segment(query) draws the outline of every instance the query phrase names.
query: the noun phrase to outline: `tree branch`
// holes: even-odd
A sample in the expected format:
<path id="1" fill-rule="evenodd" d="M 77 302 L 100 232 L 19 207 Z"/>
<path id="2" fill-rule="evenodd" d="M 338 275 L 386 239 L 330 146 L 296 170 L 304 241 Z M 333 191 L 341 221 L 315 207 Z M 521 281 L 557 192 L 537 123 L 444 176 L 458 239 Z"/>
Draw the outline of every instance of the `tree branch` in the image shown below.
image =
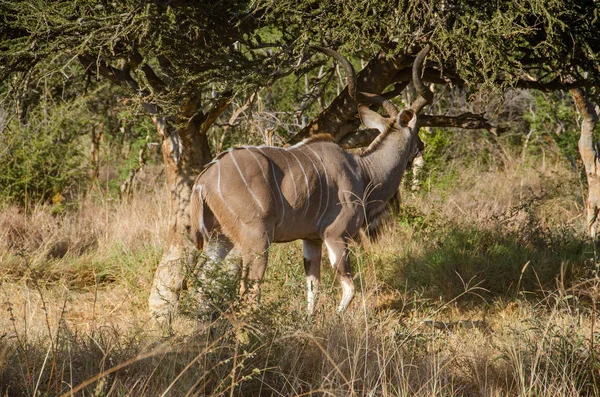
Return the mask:
<path id="1" fill-rule="evenodd" d="M 382 97 L 386 99 L 391 99 L 396 97 L 400 95 L 408 85 L 410 82 L 410 80 L 406 81 L 402 81 L 394 84 L 394 88 L 391 90 L 380 95 Z"/>
<path id="2" fill-rule="evenodd" d="M 206 134 L 208 130 L 214 123 L 217 119 L 227 108 L 231 102 L 231 98 L 225 97 L 226 98 L 221 98 L 216 101 L 213 105 L 211 109 L 203 120 L 202 125 L 200 131 L 201 134 Z"/>
<path id="3" fill-rule="evenodd" d="M 162 92 L 165 86 L 165 83 L 158 76 L 150 65 L 146 62 L 144 60 L 141 54 L 135 49 L 133 53 L 130 57 L 130 62 L 135 70 L 141 63 L 141 69 L 145 76 L 147 81 L 155 92 L 158 93 Z"/>
<path id="4" fill-rule="evenodd" d="M 150 95 L 150 92 L 141 88 L 136 80 L 131 75 L 129 72 L 130 65 L 126 65 L 123 69 L 119 69 L 107 64 L 107 63 L 89 54 L 81 54 L 77 56 L 84 68 L 86 72 L 99 74 L 115 84 L 128 89 L 143 100 L 141 100 L 143 108 L 153 116 L 159 114 L 159 107 L 155 104 L 143 99 Z"/>
<path id="5" fill-rule="evenodd" d="M 571 90 L 580 87 L 580 83 L 576 81 L 566 83 L 561 81 L 558 77 L 552 80 L 547 82 L 543 82 L 532 80 L 526 80 L 520 79 L 516 84 L 516 88 L 530 89 L 534 89 L 542 91 Z"/>
<path id="6" fill-rule="evenodd" d="M 422 115 L 418 116 L 417 121 L 418 127 L 440 127 L 451 128 L 474 129 L 484 129 L 496 134 L 503 132 L 503 130 L 490 124 L 482 115 L 469 112 L 456 116 Z M 340 145 L 345 148 L 355 148 L 367 146 L 377 137 L 379 131 L 375 129 L 366 129 L 346 135 L 340 142 Z"/>
<path id="7" fill-rule="evenodd" d="M 496 134 L 503 132 L 503 131 L 494 126 L 492 126 L 482 114 L 476 114 L 469 112 L 468 112 L 455 116 L 429 115 L 420 115 L 417 120 L 418 127 L 432 127 L 451 128 L 474 129 L 484 129 Z"/>
<path id="8" fill-rule="evenodd" d="M 446 84 L 451 83 L 458 86 L 464 86 L 464 81 L 456 73 L 450 72 L 446 70 L 443 71 L 436 67 L 428 67 L 423 69 L 422 78 L 423 81 L 426 82 L 438 84 Z M 412 82 L 412 67 L 408 67 L 398 71 L 395 77 L 395 81 L 402 82 Z"/>
<path id="9" fill-rule="evenodd" d="M 569 82 L 564 82 L 558 77 L 546 82 L 542 82 L 538 80 L 521 78 L 515 84 L 516 88 L 533 89 L 544 91 L 567 90 L 581 86 L 577 81 Z M 424 68 L 422 75 L 422 81 L 437 84 L 446 84 L 451 83 L 458 86 L 464 86 L 465 82 L 457 73 L 444 69 L 443 71 L 437 66 Z M 412 67 L 407 67 L 398 71 L 395 77 L 395 81 L 401 82 L 412 81 Z M 503 85 L 506 81 L 499 79 L 495 81 L 499 85 Z"/>

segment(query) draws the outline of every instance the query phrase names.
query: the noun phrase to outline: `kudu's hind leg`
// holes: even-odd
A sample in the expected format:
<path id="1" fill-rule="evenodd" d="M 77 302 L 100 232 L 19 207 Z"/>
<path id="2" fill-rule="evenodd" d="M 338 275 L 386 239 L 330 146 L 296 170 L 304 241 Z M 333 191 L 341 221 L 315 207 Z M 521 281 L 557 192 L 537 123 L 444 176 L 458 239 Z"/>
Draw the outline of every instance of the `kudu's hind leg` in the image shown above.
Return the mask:
<path id="1" fill-rule="evenodd" d="M 240 285 L 240 294 L 245 299 L 252 304 L 258 303 L 260 299 L 261 289 L 261 284 L 265 273 L 268 260 L 268 242 L 265 238 L 264 240 L 256 240 L 253 244 L 247 241 L 244 248 L 242 248 L 242 258 L 243 262 L 242 269 L 242 275 Z"/>
<path id="2" fill-rule="evenodd" d="M 233 242 L 223 234 L 219 234 L 215 239 L 212 239 L 204 244 L 204 251 L 207 261 L 214 265 L 219 264 L 221 265 L 225 273 L 230 277 L 237 277 L 241 267 L 239 252 L 235 251 Z"/>
<path id="3" fill-rule="evenodd" d="M 197 301 L 208 309 L 208 307 L 226 296 L 226 290 L 225 286 L 229 280 L 236 278 L 238 272 L 235 263 L 231 260 L 225 260 L 234 246 L 232 242 L 224 235 L 216 232 L 210 239 L 204 242 L 203 256 L 200 260 L 196 272 L 196 277 L 199 282 L 196 290 Z"/>
<path id="4" fill-rule="evenodd" d="M 304 266 L 306 275 L 307 291 L 308 312 L 311 316 L 314 312 L 316 297 L 318 290 L 320 279 L 321 253 L 322 249 L 322 242 L 318 241 L 303 240 L 303 244 Z"/>
<path id="5" fill-rule="evenodd" d="M 353 297 L 355 290 L 349 258 L 349 253 L 346 240 L 340 238 L 338 239 L 326 239 L 325 242 L 327 248 L 330 261 L 342 288 L 343 294 L 342 299 L 338 307 L 338 312 L 342 312 L 346 309 Z"/>

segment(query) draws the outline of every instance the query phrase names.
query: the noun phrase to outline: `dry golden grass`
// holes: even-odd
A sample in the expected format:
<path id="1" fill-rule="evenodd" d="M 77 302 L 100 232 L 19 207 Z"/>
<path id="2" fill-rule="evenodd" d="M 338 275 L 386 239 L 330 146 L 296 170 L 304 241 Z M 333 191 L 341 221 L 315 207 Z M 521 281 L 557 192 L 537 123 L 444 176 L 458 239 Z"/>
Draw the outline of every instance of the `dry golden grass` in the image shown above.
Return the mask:
<path id="1" fill-rule="evenodd" d="M 159 259 L 168 212 L 164 190 L 137 195 L 129 202 L 110 201 L 90 194 L 80 201 L 78 209 L 52 216 L 49 208 L 37 207 L 26 213 L 10 207 L 0 214 L 0 393 L 10 396 L 59 395 L 112 396 L 292 395 L 423 396 L 530 396 L 599 395 L 600 366 L 595 306 L 600 282 L 589 269 L 593 254 L 581 230 L 581 193 L 577 177 L 558 161 L 534 167 L 518 164 L 482 172 L 467 171 L 448 186 L 424 188 L 425 192 L 405 196 L 404 211 L 379 241 L 352 247 L 358 294 L 347 313 L 340 317 L 334 311 L 340 291 L 325 265 L 318 313 L 312 318 L 306 318 L 300 244 L 294 243 L 273 247 L 262 306 L 252 315 L 229 308 L 212 324 L 197 320 L 192 306 L 183 305 L 185 313 L 178 318 L 169 334 L 151 324 L 145 305 L 155 267 Z M 497 273 L 523 257 L 531 262 L 517 264 L 504 273 Z M 469 279 L 471 267 L 486 270 Z M 415 271 L 417 267 L 431 267 L 429 274 Z M 488 288 L 507 282 L 506 290 Z"/>

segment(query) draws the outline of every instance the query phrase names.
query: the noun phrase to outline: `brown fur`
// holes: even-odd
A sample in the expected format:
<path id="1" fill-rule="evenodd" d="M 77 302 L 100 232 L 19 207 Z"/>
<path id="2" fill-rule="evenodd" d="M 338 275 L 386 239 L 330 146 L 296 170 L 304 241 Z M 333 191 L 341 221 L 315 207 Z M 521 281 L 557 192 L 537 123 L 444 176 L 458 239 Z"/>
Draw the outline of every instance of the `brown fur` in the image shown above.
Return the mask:
<path id="1" fill-rule="evenodd" d="M 302 141 L 305 144 L 309 144 L 319 142 L 334 142 L 334 140 L 330 134 L 324 133 L 321 133 L 310 136 Z"/>
<path id="2" fill-rule="evenodd" d="M 226 218 L 219 219 L 217 229 L 219 230 L 214 230 L 214 232 L 219 233 L 219 232 L 225 235 L 233 241 L 239 241 L 240 236 L 238 232 L 239 230 L 238 226 L 239 218 L 234 218 L 228 217 Z M 222 202 L 218 200 L 214 200 L 214 202 L 207 202 L 203 200 L 204 203 L 208 204 L 209 207 L 214 209 L 210 212 L 222 213 L 227 212 L 227 210 Z"/>
<path id="3" fill-rule="evenodd" d="M 352 155 L 334 144 L 330 134 L 319 134 L 306 139 L 300 144 L 284 149 L 268 149 L 264 147 L 244 148 L 248 151 L 228 157 L 221 153 L 217 158 L 217 169 L 207 166 L 194 185 L 201 190 L 203 209 L 209 209 L 218 219 L 213 226 L 220 228 L 242 252 L 243 270 L 240 292 L 248 291 L 246 283 L 250 281 L 253 298 L 260 298 L 260 284 L 264 276 L 268 260 L 268 249 L 271 243 L 303 239 L 304 243 L 305 266 L 309 312 L 314 309 L 314 298 L 320 278 L 321 244 L 325 243 L 331 263 L 343 289 L 343 296 L 337 311 L 344 311 L 352 299 L 355 290 L 349 258 L 348 242 L 365 226 L 365 217 L 372 223 L 366 225 L 368 232 L 377 229 L 385 211 L 387 203 L 396 191 L 407 165 L 417 152 L 416 114 L 410 111 L 399 120 L 394 105 L 383 100 L 383 105 L 391 117 L 386 118 L 364 106 L 359 106 L 359 114 L 365 126 L 379 129 L 380 135 L 359 155 Z M 334 50 L 323 51 L 342 62 L 347 70 L 350 95 L 356 100 L 354 85 L 356 79 L 352 64 Z M 196 205 L 192 217 L 200 209 Z M 209 214 L 206 210 L 199 216 Z M 219 260 L 227 253 L 221 253 Z"/>
<path id="4" fill-rule="evenodd" d="M 300 144 L 284 149 L 269 147 L 245 147 L 224 152 L 197 178 L 194 197 L 200 203 L 194 203 L 191 210 L 195 230 L 201 227 L 227 237 L 242 253 L 244 269 L 241 291 L 246 290 L 246 280 L 255 285 L 254 292 L 258 294 L 268 259 L 268 248 L 271 243 L 303 239 L 308 247 L 307 277 L 318 283 L 320 260 L 315 259 L 315 244 L 326 244 L 332 263 L 344 290 L 344 296 L 338 310 L 344 310 L 354 293 L 347 244 L 348 240 L 358 234 L 361 228 L 373 237 L 385 216 L 387 203 L 397 189 L 407 163 L 416 151 L 416 131 L 396 125 L 395 119 L 385 118 L 372 111 L 362 109 L 366 121 L 382 132 L 362 155 L 352 155 L 335 144 L 330 135 L 320 134 L 305 140 Z M 204 232 L 205 244 L 212 234 Z"/>

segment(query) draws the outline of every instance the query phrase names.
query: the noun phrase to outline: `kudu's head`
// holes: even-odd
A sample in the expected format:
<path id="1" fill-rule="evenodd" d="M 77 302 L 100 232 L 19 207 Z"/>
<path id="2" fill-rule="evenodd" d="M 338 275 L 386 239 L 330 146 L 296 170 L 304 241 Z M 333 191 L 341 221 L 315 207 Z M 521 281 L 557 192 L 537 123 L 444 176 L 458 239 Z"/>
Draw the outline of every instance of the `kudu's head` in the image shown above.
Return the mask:
<path id="1" fill-rule="evenodd" d="M 379 95 L 363 92 L 357 93 L 356 84 L 356 74 L 352 65 L 346 58 L 337 52 L 327 48 L 319 47 L 312 47 L 317 50 L 333 57 L 343 66 L 347 73 L 348 91 L 350 97 L 359 103 L 358 112 L 362 122 L 367 127 L 381 131 L 374 143 L 382 140 L 390 135 L 400 137 L 403 142 L 409 139 L 408 152 L 408 164 L 411 164 L 415 157 L 424 150 L 424 144 L 418 135 L 417 115 L 426 105 L 431 103 L 433 94 L 423 83 L 421 77 L 424 60 L 432 47 L 427 43 L 420 51 L 415 58 L 412 69 L 412 76 L 413 84 L 419 96 L 410 107 L 401 111 L 389 100 Z M 373 104 L 384 108 L 389 117 L 384 117 L 361 103 Z"/>
<path id="2" fill-rule="evenodd" d="M 424 149 L 424 145 L 418 135 L 417 120 L 417 115 L 415 111 L 409 108 L 398 111 L 392 103 L 384 103 L 383 105 L 390 117 L 385 117 L 363 105 L 359 106 L 358 110 L 362 123 L 368 128 L 378 129 L 380 133 L 377 140 L 388 139 L 397 142 L 405 142 L 409 144 L 400 146 L 408 149 L 406 153 L 409 165 L 419 153 Z"/>

